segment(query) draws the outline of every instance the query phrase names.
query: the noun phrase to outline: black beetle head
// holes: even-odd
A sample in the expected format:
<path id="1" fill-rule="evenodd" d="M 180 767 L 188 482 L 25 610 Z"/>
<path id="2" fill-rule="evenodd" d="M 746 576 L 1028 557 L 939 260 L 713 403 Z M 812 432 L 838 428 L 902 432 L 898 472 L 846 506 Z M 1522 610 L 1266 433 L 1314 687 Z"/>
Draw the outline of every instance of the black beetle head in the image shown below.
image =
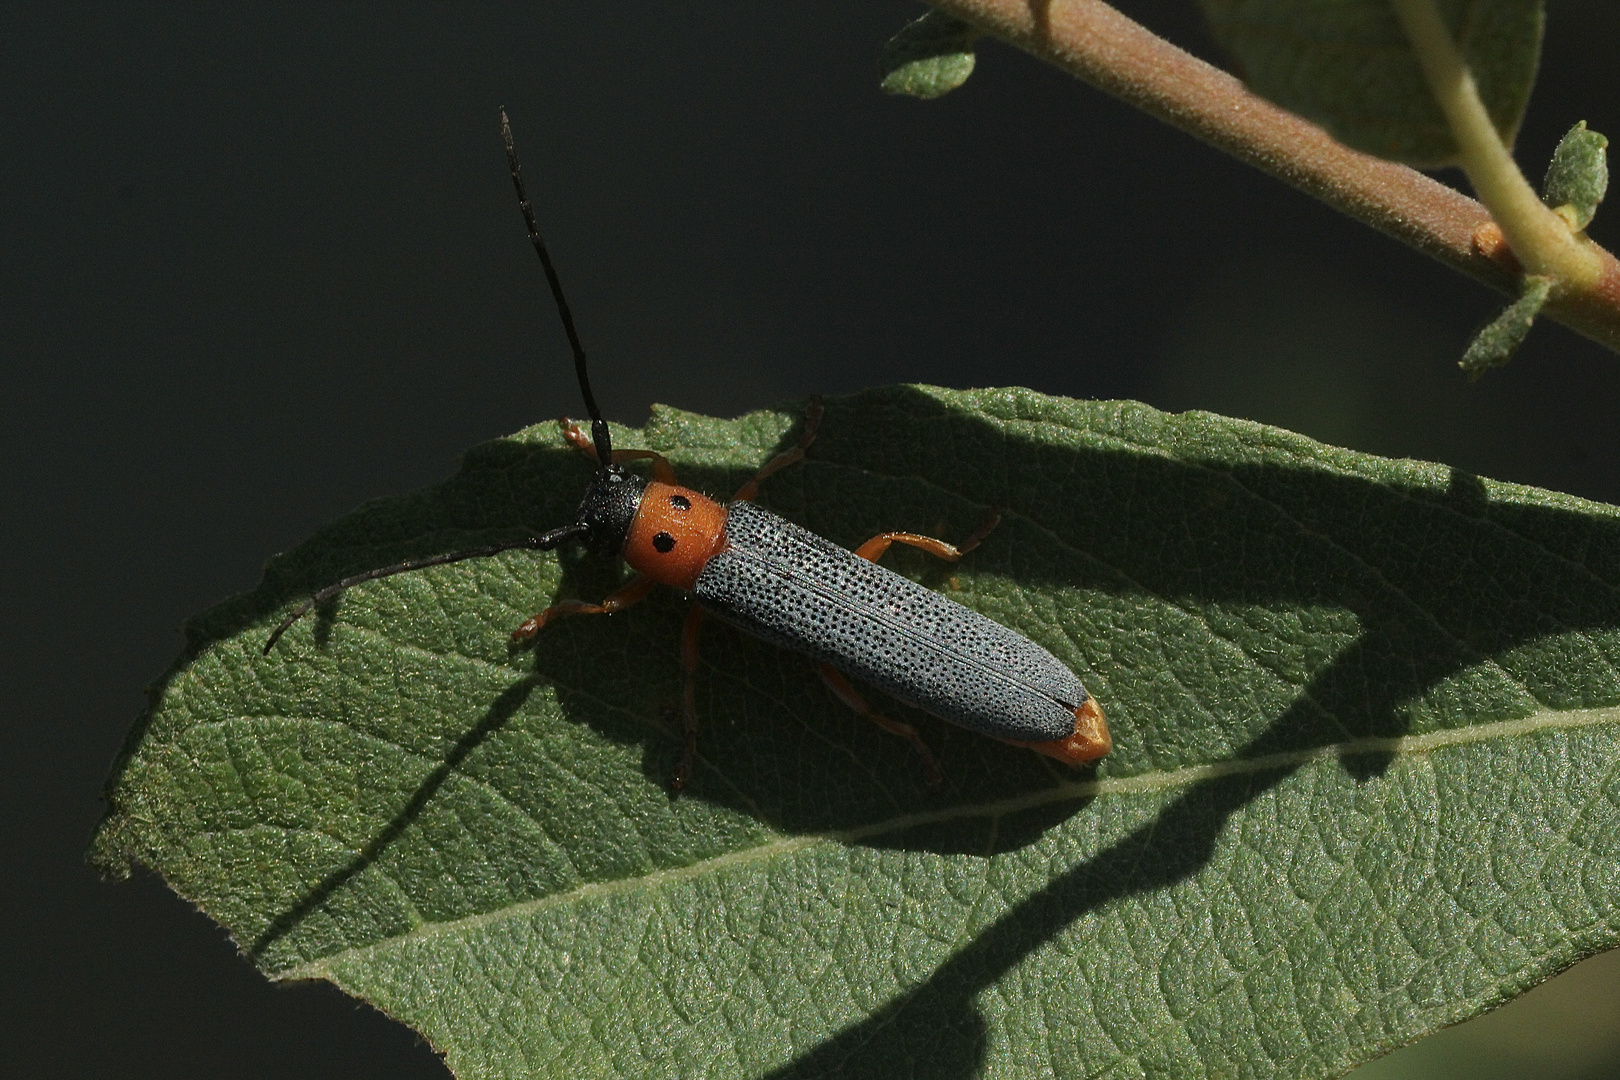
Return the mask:
<path id="1" fill-rule="evenodd" d="M 587 526 L 586 543 L 591 552 L 606 555 L 616 555 L 621 551 L 648 481 L 618 465 L 610 465 L 597 472 L 586 492 L 578 512 L 578 521 Z"/>

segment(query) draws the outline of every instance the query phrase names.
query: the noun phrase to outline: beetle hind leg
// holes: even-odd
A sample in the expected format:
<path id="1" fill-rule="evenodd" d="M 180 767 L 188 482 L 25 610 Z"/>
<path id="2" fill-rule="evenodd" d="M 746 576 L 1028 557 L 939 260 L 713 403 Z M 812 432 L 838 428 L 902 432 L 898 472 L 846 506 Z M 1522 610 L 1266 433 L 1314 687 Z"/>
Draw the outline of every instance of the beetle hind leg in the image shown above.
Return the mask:
<path id="1" fill-rule="evenodd" d="M 926 780 L 930 787 L 937 789 L 944 781 L 935 757 L 915 728 L 884 716 L 874 710 L 844 676 L 829 664 L 822 662 L 817 665 L 821 677 L 835 695 L 849 707 L 890 733 L 907 739 L 922 759 Z"/>

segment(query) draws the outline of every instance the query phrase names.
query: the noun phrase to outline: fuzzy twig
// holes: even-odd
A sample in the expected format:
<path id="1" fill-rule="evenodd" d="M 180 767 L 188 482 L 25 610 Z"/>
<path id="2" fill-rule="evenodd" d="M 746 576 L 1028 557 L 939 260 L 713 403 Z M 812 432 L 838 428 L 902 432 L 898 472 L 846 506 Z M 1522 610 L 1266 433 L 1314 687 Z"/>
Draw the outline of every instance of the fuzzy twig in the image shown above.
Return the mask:
<path id="1" fill-rule="evenodd" d="M 1571 288 L 1589 288 L 1601 278 L 1602 262 L 1590 241 L 1575 236 L 1566 221 L 1544 205 L 1518 167 L 1495 128 L 1481 100 L 1474 79 L 1431 0 L 1394 0 L 1393 7 L 1413 46 L 1428 83 L 1457 144 L 1461 166 L 1527 273 L 1549 277 Z"/>
<path id="2" fill-rule="evenodd" d="M 1522 268 L 1507 246 L 1490 240 L 1499 233 L 1485 208 L 1457 191 L 1407 167 L 1349 149 L 1315 125 L 1249 92 L 1236 78 L 1188 54 L 1098 0 L 928 0 L 932 4 L 1266 172 L 1434 258 L 1502 292 L 1516 296 Z M 1594 286 L 1553 296 L 1542 313 L 1620 352 L 1620 262 L 1600 246 L 1590 245 L 1599 270 Z"/>

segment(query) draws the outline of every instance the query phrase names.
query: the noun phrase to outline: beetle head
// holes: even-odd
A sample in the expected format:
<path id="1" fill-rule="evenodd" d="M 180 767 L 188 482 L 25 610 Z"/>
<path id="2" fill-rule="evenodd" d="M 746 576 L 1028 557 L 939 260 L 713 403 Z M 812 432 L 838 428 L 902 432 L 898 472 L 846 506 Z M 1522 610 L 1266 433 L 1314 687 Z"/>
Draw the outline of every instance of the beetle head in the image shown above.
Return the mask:
<path id="1" fill-rule="evenodd" d="M 591 551 L 604 555 L 617 555 L 622 548 L 648 482 L 620 465 L 611 465 L 598 470 L 586 492 L 578 511 L 578 521 L 588 529 L 584 540 Z"/>

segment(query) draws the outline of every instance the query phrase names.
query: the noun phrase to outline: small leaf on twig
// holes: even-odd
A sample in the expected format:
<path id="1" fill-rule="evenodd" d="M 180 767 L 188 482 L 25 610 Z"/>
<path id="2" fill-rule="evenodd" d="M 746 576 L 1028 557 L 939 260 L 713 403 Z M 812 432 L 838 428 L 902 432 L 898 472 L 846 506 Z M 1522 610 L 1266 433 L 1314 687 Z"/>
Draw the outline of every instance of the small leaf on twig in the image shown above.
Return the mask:
<path id="1" fill-rule="evenodd" d="M 1503 366 L 1510 361 L 1524 340 L 1550 293 L 1553 278 L 1528 274 L 1523 281 L 1521 296 L 1476 336 L 1459 364 L 1471 381 L 1479 378 L 1486 370 Z"/>
<path id="2" fill-rule="evenodd" d="M 1583 230 L 1590 223 L 1605 194 L 1608 181 L 1606 159 L 1607 137 L 1587 128 L 1585 121 L 1579 121 L 1561 140 L 1553 155 L 1543 186 L 1543 200 L 1549 206 L 1563 214 L 1575 230 Z"/>
<path id="3" fill-rule="evenodd" d="M 976 65 L 972 46 L 982 32 L 968 23 L 937 11 L 931 11 L 907 25 L 886 44 L 879 58 L 879 67 L 883 77 L 880 85 L 885 92 L 925 99 L 937 98 L 957 88 L 967 80 Z"/>

